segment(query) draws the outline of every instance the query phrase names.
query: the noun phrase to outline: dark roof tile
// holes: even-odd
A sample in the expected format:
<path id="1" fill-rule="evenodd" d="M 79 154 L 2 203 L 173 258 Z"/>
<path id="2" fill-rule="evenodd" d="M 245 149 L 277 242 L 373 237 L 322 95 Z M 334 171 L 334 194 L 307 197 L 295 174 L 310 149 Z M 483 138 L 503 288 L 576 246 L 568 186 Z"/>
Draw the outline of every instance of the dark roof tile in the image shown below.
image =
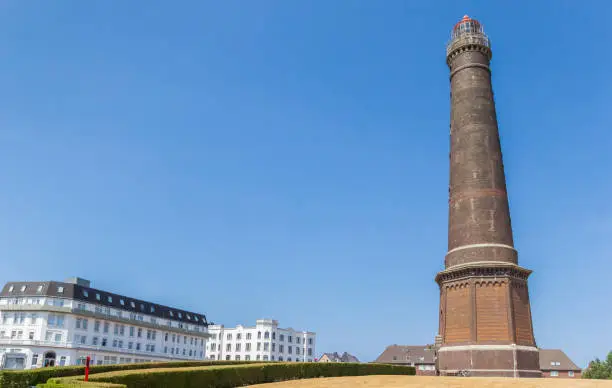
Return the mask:
<path id="1" fill-rule="evenodd" d="M 205 315 L 191 312 L 145 301 L 77 284 L 52 281 L 30 282 L 7 282 L 0 293 L 0 297 L 49 297 L 73 299 L 119 309 L 130 311 L 141 314 L 145 314 L 161 318 L 202 326 L 209 326 Z"/>
<path id="2" fill-rule="evenodd" d="M 562 351 L 562 350 L 558 349 L 539 349 L 540 370 L 578 371 L 582 370 Z"/>
<path id="3" fill-rule="evenodd" d="M 399 363 L 403 364 L 412 363 L 416 365 L 421 364 L 435 364 L 435 353 L 433 349 L 428 345 L 408 346 L 400 345 L 389 345 L 374 362 L 377 363 Z"/>

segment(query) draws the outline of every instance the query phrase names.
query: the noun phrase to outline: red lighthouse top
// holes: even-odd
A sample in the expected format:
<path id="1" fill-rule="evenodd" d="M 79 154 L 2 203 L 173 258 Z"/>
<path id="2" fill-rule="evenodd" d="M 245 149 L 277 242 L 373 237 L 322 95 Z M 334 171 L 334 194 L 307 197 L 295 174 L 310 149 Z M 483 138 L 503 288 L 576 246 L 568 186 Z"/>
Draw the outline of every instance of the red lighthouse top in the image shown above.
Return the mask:
<path id="1" fill-rule="evenodd" d="M 484 34 L 483 28 L 480 22 L 476 20 L 471 18 L 466 14 L 454 27 L 452 33 L 452 38 L 454 38 L 463 35 Z"/>

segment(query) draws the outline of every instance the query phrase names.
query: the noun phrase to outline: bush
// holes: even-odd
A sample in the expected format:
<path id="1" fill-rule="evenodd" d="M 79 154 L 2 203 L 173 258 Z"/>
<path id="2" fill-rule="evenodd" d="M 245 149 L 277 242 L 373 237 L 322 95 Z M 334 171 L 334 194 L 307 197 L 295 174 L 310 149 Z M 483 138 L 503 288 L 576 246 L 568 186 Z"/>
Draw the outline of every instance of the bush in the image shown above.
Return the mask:
<path id="1" fill-rule="evenodd" d="M 108 383 L 94 382 L 75 381 L 68 382 L 62 383 L 50 382 L 42 384 L 39 384 L 35 387 L 40 388 L 128 388 L 124 385 Z"/>
<path id="2" fill-rule="evenodd" d="M 608 353 L 606 360 L 600 360 L 597 358 L 593 361 L 589 363 L 589 365 L 586 370 L 583 374 L 582 377 L 586 379 L 612 379 L 612 351 Z"/>
<path id="3" fill-rule="evenodd" d="M 66 367 L 50 367 L 37 369 L 13 371 L 14 370 L 7 370 L 0 373 L 0 388 L 26 388 L 47 382 L 50 378 L 59 377 L 80 376 L 84 375 L 85 366 L 68 366 Z M 237 364 L 244 364 L 247 362 L 235 361 L 181 361 L 177 362 L 163 362 L 103 365 L 90 366 L 90 375 L 93 374 L 115 371 L 144 369 L 165 368 L 193 367 L 198 366 L 220 365 Z"/>
<path id="4" fill-rule="evenodd" d="M 90 377 L 91 381 L 123 384 L 129 388 L 160 388 L 164 387 L 199 388 L 226 388 L 270 382 L 308 378 L 371 375 L 415 375 L 415 368 L 411 367 L 381 364 L 322 363 L 267 363 L 251 365 L 208 367 L 171 369 L 167 368 L 136 371 L 123 371 L 100 374 Z M 85 385 L 81 388 L 89 388 Z"/>

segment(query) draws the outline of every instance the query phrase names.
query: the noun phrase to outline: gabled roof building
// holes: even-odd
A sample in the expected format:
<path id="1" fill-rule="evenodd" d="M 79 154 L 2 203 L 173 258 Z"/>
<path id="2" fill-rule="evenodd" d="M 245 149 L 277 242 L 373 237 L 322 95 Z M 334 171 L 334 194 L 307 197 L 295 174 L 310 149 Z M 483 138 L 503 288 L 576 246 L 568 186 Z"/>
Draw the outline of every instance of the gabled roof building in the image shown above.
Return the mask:
<path id="1" fill-rule="evenodd" d="M 540 349 L 539 354 L 540 368 L 542 371 L 542 377 L 563 378 L 580 378 L 582 373 L 581 368 L 576 365 L 561 349 Z"/>
<path id="2" fill-rule="evenodd" d="M 332 353 L 325 353 L 316 361 L 321 362 L 335 362 L 354 363 L 358 363 L 360 362 L 357 357 L 346 352 L 341 355 L 336 352 Z"/>
<path id="3" fill-rule="evenodd" d="M 419 345 L 415 346 L 395 345 L 388 346 L 374 362 L 376 363 L 395 364 L 407 365 L 415 367 L 418 375 L 435 375 L 436 367 L 435 368 L 436 355 L 433 345 Z"/>

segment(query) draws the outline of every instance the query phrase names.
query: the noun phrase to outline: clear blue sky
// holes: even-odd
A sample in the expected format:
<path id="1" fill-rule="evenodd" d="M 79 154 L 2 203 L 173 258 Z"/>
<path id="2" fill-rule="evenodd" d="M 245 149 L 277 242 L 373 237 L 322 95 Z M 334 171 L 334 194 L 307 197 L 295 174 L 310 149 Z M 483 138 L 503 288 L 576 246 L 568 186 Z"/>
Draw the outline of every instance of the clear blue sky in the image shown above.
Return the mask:
<path id="1" fill-rule="evenodd" d="M 453 25 L 466 13 L 481 20 L 493 43 L 493 74 L 519 263 L 534 270 L 530 283 L 536 339 L 541 347 L 563 348 L 580 366 L 612 349 L 610 282 L 612 226 L 612 150 L 611 3 L 603 1 L 515 1 L 504 6 L 492 1 L 220 1 L 4 1 L 0 3 L 0 236 L 1 280 L 61 279 L 75 274 L 92 280 L 93 286 L 208 314 L 210 320 L 228 325 L 250 324 L 260 317 L 274 317 L 283 325 L 318 332 L 318 351 L 348 351 L 371 361 L 388 345 L 431 343 L 437 331 L 438 288 L 433 277 L 442 267 L 446 250 L 449 131 L 449 89 L 444 47 Z"/>

